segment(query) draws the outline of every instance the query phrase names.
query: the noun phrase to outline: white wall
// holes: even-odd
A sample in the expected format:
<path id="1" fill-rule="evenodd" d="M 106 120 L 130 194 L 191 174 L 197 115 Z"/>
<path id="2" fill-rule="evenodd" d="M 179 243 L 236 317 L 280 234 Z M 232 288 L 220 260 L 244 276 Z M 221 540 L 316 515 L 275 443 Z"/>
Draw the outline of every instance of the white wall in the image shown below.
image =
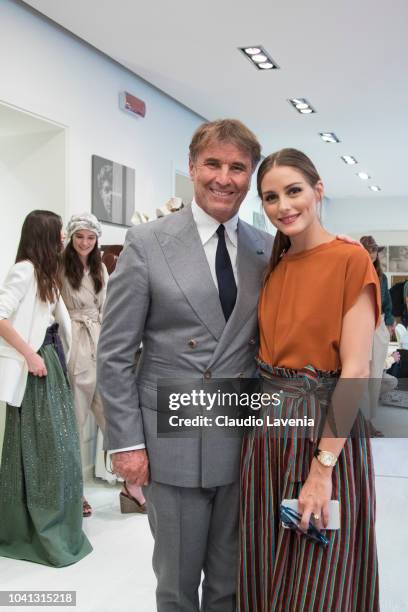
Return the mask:
<path id="1" fill-rule="evenodd" d="M 374 235 L 380 244 L 408 244 L 408 200 L 400 197 L 384 197 L 379 194 L 373 194 L 372 197 L 353 199 L 331 199 L 324 205 L 324 221 L 326 228 L 335 233 L 346 233 L 358 237 L 369 234 Z"/>
<path id="2" fill-rule="evenodd" d="M 65 212 L 65 194 L 66 190 L 65 177 L 65 130 L 3 105 L 0 105 L 0 192 L 1 214 L 0 235 L 1 254 L 0 263 L 0 281 L 3 279 L 14 260 L 22 222 L 26 215 L 35 208 L 51 210 L 62 216 Z"/>
<path id="3" fill-rule="evenodd" d="M 0 18 L 2 33 L 0 40 L 0 100 L 64 125 L 68 127 L 67 202 L 65 220 L 73 213 L 91 209 L 91 155 L 96 154 L 136 169 L 136 209 L 154 216 L 155 209 L 163 205 L 173 194 L 174 167 L 187 172 L 187 158 L 188 146 L 192 133 L 202 119 L 129 72 L 10 0 L 0 2 Z M 146 102 L 147 112 L 145 119 L 135 118 L 120 110 L 118 105 L 119 93 L 125 89 Z M 123 242 L 125 229 L 105 224 L 103 239 L 104 243 Z"/>

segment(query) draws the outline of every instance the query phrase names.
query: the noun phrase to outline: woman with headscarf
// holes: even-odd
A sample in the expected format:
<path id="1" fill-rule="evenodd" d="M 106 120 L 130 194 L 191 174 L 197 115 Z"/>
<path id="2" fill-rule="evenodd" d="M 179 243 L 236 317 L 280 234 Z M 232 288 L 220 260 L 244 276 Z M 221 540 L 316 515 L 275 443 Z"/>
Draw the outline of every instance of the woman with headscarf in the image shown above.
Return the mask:
<path id="1" fill-rule="evenodd" d="M 72 346 L 71 357 L 68 364 L 68 372 L 71 385 L 73 391 L 78 428 L 81 440 L 83 441 L 84 429 L 88 414 L 92 412 L 100 429 L 104 433 L 105 423 L 102 403 L 96 387 L 96 353 L 100 330 L 108 278 L 108 272 L 101 259 L 98 241 L 102 233 L 101 224 L 93 214 L 86 212 L 72 216 L 67 226 L 66 235 L 67 245 L 63 254 L 63 272 L 62 295 L 72 321 Z M 124 483 L 121 495 L 121 507 L 132 505 L 133 511 L 145 512 L 144 499 L 141 489 L 133 490 Z M 92 514 L 92 508 L 84 497 L 83 502 L 83 514 L 86 518 Z"/>

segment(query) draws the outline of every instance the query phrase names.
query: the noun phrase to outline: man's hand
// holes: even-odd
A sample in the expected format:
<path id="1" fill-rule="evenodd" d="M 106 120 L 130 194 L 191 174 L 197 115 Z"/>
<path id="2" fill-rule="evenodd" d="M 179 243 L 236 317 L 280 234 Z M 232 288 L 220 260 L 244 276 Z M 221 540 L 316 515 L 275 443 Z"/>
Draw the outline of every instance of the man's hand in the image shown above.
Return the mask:
<path id="1" fill-rule="evenodd" d="M 362 244 L 359 241 L 352 238 L 346 235 L 340 234 L 339 234 L 335 237 L 339 240 L 346 242 L 346 243 L 356 245 L 361 247 L 364 248 Z"/>
<path id="2" fill-rule="evenodd" d="M 147 454 L 145 449 L 140 449 L 138 450 L 125 451 L 112 454 L 112 464 L 113 472 L 122 477 L 127 482 L 140 486 L 147 485 L 149 481 L 149 463 Z"/>

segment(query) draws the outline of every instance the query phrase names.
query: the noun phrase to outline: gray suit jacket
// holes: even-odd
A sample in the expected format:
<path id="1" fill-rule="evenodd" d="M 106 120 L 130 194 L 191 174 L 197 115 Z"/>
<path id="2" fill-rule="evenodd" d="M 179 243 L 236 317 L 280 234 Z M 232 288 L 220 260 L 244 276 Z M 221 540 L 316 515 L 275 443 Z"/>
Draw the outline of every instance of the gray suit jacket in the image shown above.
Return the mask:
<path id="1" fill-rule="evenodd" d="M 218 295 L 190 208 L 186 208 L 159 220 L 130 229 L 116 269 L 109 282 L 98 351 L 98 382 L 107 420 L 105 444 L 108 449 L 125 448 L 144 442 L 148 450 L 152 480 L 164 483 L 188 487 L 225 485 L 237 479 L 239 471 L 240 438 L 209 436 L 205 432 L 198 438 L 157 438 L 157 419 L 156 384 L 159 379 L 202 379 L 205 373 L 213 378 L 251 377 L 255 371 L 254 358 L 258 348 L 257 303 L 263 273 L 271 252 L 272 237 L 239 220 L 237 249 L 238 293 L 234 310 L 226 325 Z M 136 351 L 142 341 L 143 350 L 136 372 L 134 367 Z"/>

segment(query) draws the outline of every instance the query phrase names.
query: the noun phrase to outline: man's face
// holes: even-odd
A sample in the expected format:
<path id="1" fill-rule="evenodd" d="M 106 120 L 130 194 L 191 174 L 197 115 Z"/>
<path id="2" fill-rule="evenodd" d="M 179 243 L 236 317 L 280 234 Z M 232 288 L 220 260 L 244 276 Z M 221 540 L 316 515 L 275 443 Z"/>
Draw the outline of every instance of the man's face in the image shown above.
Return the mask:
<path id="1" fill-rule="evenodd" d="M 252 170 L 251 158 L 249 154 L 232 143 L 213 141 L 200 151 L 193 163 L 190 159 L 189 166 L 190 176 L 194 184 L 195 201 L 208 214 L 221 223 L 225 222 L 236 214 L 249 189 Z"/>

